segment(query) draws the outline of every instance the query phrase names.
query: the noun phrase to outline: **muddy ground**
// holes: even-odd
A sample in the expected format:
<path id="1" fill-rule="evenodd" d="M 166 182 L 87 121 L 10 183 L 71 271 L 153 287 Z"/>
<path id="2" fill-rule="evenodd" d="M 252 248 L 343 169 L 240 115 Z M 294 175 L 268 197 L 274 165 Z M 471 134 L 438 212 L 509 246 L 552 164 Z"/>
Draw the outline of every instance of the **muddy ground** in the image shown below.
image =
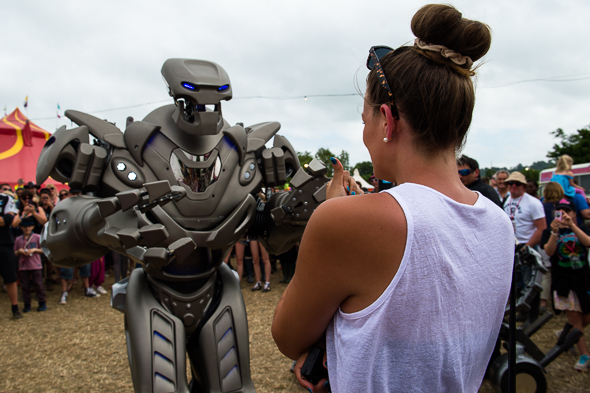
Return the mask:
<path id="1" fill-rule="evenodd" d="M 96 299 L 83 297 L 81 282 L 78 282 L 65 305 L 58 305 L 60 290 L 57 286 L 48 293 L 48 310 L 40 313 L 35 311 L 36 301 L 33 305 L 33 310 L 18 321 L 11 320 L 10 308 L 7 295 L 0 291 L 0 388 L 0 392 L 129 392 L 133 391 L 127 360 L 122 314 L 110 308 L 110 294 Z M 272 291 L 267 293 L 249 291 L 251 286 L 243 280 L 242 287 L 248 314 L 250 340 L 251 370 L 257 392 L 302 392 L 289 369 L 291 361 L 279 353 L 271 337 L 270 327 L 275 307 L 286 285 L 278 283 L 282 277 L 280 272 L 271 275 Z M 590 373 L 578 373 L 572 368 L 577 359 L 576 355 L 565 353 L 546 368 L 549 392 L 590 392 Z M 562 328 L 565 321 L 563 315 L 554 318 L 533 337 L 534 342 L 544 351 L 549 350 L 556 342 L 554 331 Z M 489 382 L 484 381 L 479 392 L 486 393 L 494 391 Z M 112 275 L 106 278 L 105 288 L 109 288 L 114 282 Z M 584 333 L 590 334 L 590 326 Z"/>

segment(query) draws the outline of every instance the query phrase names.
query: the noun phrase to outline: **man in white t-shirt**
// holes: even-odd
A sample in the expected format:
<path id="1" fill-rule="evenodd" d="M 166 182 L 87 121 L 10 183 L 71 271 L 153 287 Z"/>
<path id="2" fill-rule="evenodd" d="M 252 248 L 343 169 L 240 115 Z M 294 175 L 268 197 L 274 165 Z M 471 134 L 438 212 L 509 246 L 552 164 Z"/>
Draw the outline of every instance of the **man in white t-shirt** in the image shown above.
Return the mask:
<path id="1" fill-rule="evenodd" d="M 533 247 L 540 243 L 543 230 L 546 229 L 545 215 L 542 203 L 537 199 L 526 193 L 527 181 L 525 177 L 522 173 L 516 171 L 511 173 L 505 182 L 509 187 L 510 196 L 507 199 L 504 205 L 504 209 L 512 221 L 516 237 L 520 243 Z"/>

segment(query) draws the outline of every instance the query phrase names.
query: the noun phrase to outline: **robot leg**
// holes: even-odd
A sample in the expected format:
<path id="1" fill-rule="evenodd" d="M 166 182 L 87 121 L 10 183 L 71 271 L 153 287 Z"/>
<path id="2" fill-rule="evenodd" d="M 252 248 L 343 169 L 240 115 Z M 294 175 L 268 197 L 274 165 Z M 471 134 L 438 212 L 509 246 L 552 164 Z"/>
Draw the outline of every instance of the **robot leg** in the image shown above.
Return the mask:
<path id="1" fill-rule="evenodd" d="M 222 264 L 217 273 L 222 287 L 216 308 L 199 330 L 192 335 L 187 347 L 193 373 L 192 391 L 221 393 L 230 392 L 241 392 L 246 393 L 255 392 L 250 373 L 249 360 L 249 338 L 245 305 L 238 280 L 227 265 Z"/>
<path id="2" fill-rule="evenodd" d="M 135 392 L 176 392 L 189 393 L 186 375 L 185 329 L 182 320 L 167 311 L 156 299 L 150 290 L 143 269 L 134 269 L 129 279 L 125 302 L 125 330 L 130 368 Z"/>

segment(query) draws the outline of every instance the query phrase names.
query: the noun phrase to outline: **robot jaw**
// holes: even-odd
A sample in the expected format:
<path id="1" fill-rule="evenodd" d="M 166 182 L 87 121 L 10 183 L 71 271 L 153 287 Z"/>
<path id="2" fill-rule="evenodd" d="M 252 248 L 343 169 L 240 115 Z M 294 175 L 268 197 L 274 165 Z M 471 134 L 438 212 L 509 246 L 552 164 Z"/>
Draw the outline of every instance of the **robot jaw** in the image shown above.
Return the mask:
<path id="1" fill-rule="evenodd" d="M 168 59 L 164 64 L 161 72 L 168 86 L 170 95 L 174 98 L 177 108 L 172 116 L 175 123 L 182 131 L 194 135 L 216 135 L 221 131 L 224 124 L 221 109 L 221 101 L 232 99 L 232 89 L 228 75 L 222 67 L 215 63 L 202 60 L 178 59 Z"/>

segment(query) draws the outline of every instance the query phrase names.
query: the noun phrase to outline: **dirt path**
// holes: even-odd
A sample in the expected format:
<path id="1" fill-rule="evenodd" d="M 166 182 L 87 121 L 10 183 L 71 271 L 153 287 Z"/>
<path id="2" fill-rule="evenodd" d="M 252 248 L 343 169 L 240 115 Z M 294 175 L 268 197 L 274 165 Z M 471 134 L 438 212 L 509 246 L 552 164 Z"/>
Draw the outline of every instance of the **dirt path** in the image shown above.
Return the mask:
<path id="1" fill-rule="evenodd" d="M 123 326 L 123 314 L 110 308 L 110 294 L 97 299 L 84 298 L 80 282 L 68 298 L 68 305 L 58 305 L 60 291 L 57 287 L 48 293 L 48 310 L 41 313 L 35 311 L 36 306 L 20 321 L 10 321 L 10 309 L 7 295 L 0 291 L 0 392 L 133 392 L 128 366 Z M 242 288 L 248 312 L 252 376 L 258 393 L 283 392 L 305 392 L 298 385 L 289 369 L 291 361 L 279 353 L 271 337 L 270 328 L 275 307 L 286 285 L 280 283 L 281 273 L 271 275 L 272 291 L 268 293 L 250 291 L 250 285 L 243 281 Z M 566 353 L 546 368 L 550 392 L 590 392 L 590 373 L 577 373 L 572 367 L 577 360 L 576 356 Z M 562 327 L 565 319 L 561 316 L 555 318 L 532 338 L 545 352 L 555 344 L 554 331 Z M 479 392 L 486 393 L 494 391 L 485 380 Z M 104 288 L 109 287 L 115 279 L 108 277 Z M 585 332 L 590 335 L 590 327 Z"/>

